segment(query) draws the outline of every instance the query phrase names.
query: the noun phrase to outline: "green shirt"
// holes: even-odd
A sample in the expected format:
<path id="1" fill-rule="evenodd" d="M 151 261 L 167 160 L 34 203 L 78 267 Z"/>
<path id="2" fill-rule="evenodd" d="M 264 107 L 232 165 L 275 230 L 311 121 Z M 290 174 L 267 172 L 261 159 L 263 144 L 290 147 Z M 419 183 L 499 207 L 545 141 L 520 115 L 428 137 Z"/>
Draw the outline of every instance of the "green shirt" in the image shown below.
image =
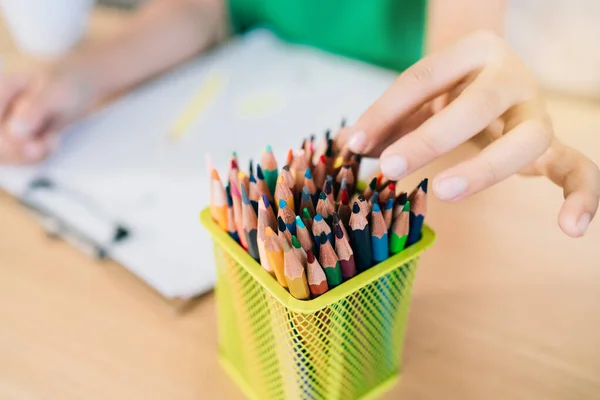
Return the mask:
<path id="1" fill-rule="evenodd" d="M 285 41 L 313 46 L 334 53 L 399 71 L 403 70 L 422 57 L 425 28 L 426 0 L 229 0 L 231 21 L 235 32 L 240 33 L 258 26 L 268 27 Z"/>

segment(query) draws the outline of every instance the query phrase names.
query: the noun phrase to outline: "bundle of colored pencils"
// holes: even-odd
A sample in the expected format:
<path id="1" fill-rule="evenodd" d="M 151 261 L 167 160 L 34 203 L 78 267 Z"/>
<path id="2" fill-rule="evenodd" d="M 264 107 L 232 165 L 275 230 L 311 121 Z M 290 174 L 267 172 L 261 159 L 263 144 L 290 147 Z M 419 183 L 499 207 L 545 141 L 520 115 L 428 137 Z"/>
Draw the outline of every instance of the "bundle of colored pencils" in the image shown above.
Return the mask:
<path id="1" fill-rule="evenodd" d="M 268 145 L 255 169 L 251 160 L 248 173 L 240 170 L 236 153 L 232 156 L 226 187 L 208 159 L 208 169 L 211 177 L 210 196 L 210 208 L 213 219 L 284 287 L 296 298 L 306 300 L 317 297 L 420 240 L 423 222 L 426 212 L 427 179 L 423 180 L 410 194 L 398 191 L 395 182 L 385 181 L 381 174 L 373 178 L 362 194 L 355 191 L 362 157 L 343 149 L 336 149 L 328 131 L 318 151 L 314 135 L 304 141 L 299 151 L 288 150 L 286 165 L 279 170 L 272 148 Z"/>

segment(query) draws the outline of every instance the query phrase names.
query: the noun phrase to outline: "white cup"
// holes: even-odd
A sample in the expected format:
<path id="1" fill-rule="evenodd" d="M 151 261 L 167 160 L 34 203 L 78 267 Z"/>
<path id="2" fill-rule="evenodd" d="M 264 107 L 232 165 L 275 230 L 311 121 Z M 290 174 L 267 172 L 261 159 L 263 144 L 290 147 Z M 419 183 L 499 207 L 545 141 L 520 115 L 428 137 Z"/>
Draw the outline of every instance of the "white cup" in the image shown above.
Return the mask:
<path id="1" fill-rule="evenodd" d="M 24 52 L 34 56 L 47 57 L 54 57 L 62 55 L 78 43 L 86 28 L 94 0 L 0 0 L 0 4 L 7 27 L 18 47 Z"/>

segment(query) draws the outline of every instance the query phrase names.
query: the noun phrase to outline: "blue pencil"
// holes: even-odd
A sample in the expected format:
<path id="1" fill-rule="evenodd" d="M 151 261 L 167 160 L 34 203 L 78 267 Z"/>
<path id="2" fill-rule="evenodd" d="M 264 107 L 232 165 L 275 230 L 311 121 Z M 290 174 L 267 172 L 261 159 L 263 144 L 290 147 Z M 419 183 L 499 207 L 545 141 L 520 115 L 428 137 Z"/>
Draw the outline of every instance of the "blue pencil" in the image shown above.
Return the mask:
<path id="1" fill-rule="evenodd" d="M 371 227 L 372 249 L 372 253 L 373 263 L 376 264 L 386 260 L 389 256 L 388 236 L 386 224 L 380 208 L 379 204 L 375 203 L 371 214 Z"/>

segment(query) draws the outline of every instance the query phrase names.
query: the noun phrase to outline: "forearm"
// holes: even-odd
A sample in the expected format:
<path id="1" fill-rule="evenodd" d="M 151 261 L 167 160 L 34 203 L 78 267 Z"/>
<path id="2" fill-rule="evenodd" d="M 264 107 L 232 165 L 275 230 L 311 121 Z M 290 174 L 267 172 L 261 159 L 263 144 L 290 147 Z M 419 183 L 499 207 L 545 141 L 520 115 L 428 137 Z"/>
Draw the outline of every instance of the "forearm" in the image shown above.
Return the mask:
<path id="1" fill-rule="evenodd" d="M 223 38 L 227 31 L 225 10 L 223 0 L 153 0 L 136 14 L 126 28 L 107 42 L 90 47 L 75 53 L 68 57 L 61 63 L 64 68 L 81 75 L 92 84 L 90 88 L 95 99 L 103 98 L 125 90 L 172 67 L 210 47 Z"/>
<path id="2" fill-rule="evenodd" d="M 483 29 L 492 31 L 501 36 L 504 28 L 506 0 L 428 0 L 427 11 L 427 20 L 425 53 L 429 54 L 437 51 L 455 42 L 472 32 Z"/>

